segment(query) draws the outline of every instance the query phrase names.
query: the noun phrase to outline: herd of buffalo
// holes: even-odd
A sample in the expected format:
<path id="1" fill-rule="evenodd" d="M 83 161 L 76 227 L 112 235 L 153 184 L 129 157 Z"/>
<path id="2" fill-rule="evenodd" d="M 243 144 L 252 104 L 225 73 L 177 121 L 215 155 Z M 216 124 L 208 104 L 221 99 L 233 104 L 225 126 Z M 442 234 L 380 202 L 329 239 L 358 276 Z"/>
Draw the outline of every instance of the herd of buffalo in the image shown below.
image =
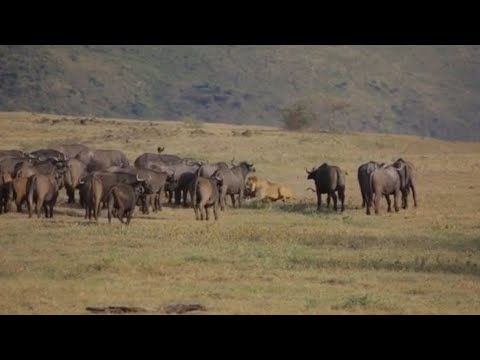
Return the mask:
<path id="1" fill-rule="evenodd" d="M 294 197 L 291 191 L 286 187 L 255 176 L 247 177 L 249 173 L 256 171 L 252 161 L 243 161 L 237 164 L 232 160 L 230 166 L 226 162 L 212 163 L 162 153 L 164 149 L 159 147 L 156 153 L 144 153 L 135 160 L 133 166 L 121 151 L 92 149 L 82 144 L 69 144 L 27 153 L 19 150 L 0 150 L 0 213 L 9 211 L 14 201 L 19 213 L 25 204 L 30 218 L 34 207 L 39 218 L 43 207 L 46 217 L 53 217 L 53 211 L 60 189 L 65 188 L 69 203 L 75 204 L 75 191 L 78 190 L 80 206 L 85 209 L 85 218 L 98 220 L 102 207 L 107 207 L 109 223 L 113 215 L 123 223 L 128 224 L 137 205 L 143 213 L 148 213 L 151 207 L 154 211 L 162 210 L 162 196 L 167 196 L 168 202 L 189 207 L 188 195 L 197 220 L 209 219 L 209 208 L 213 208 L 214 218 L 218 219 L 218 206 L 223 212 L 228 194 L 235 208 L 235 194 L 240 208 L 244 197 L 257 197 L 263 200 L 286 200 Z M 390 194 L 394 196 L 394 210 L 399 211 L 400 198 L 403 209 L 409 205 L 407 200 L 411 189 L 415 207 L 417 203 L 416 196 L 415 169 L 413 164 L 400 158 L 391 165 L 371 161 L 358 167 L 358 177 L 362 198 L 362 205 L 369 215 L 372 204 L 377 214 L 382 195 L 386 198 L 389 212 L 391 208 Z M 327 208 L 333 198 L 333 207 L 337 212 L 337 199 L 341 204 L 341 211 L 344 211 L 345 191 L 345 174 L 339 167 L 325 164 L 307 170 L 307 179 L 315 181 L 317 200 L 317 210 L 321 205 L 321 194 L 327 194 Z"/>

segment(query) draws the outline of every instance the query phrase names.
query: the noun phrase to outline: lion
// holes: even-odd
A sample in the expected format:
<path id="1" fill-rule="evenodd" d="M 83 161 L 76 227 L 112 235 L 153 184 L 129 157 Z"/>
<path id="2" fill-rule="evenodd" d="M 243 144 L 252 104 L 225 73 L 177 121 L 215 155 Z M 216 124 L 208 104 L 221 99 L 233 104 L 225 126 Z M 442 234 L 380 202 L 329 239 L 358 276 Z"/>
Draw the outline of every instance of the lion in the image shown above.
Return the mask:
<path id="1" fill-rule="evenodd" d="M 251 197 L 255 197 L 262 201 L 276 201 L 281 200 L 284 202 L 290 199 L 295 199 L 293 192 L 287 187 L 281 184 L 275 183 L 259 177 L 257 176 L 251 176 L 247 179 L 246 186 L 246 192 L 247 196 Z"/>

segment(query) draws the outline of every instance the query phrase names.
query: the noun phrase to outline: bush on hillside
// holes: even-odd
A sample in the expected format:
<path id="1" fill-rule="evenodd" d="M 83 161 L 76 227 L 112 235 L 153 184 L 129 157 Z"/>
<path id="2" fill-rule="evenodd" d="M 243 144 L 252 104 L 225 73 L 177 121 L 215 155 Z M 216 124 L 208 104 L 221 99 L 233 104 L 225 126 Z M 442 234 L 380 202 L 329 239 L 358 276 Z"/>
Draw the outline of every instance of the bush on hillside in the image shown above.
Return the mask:
<path id="1" fill-rule="evenodd" d="M 284 126 L 288 130 L 297 130 L 305 128 L 312 125 L 316 120 L 316 116 L 309 108 L 306 104 L 301 102 L 297 102 L 292 105 L 281 110 Z"/>

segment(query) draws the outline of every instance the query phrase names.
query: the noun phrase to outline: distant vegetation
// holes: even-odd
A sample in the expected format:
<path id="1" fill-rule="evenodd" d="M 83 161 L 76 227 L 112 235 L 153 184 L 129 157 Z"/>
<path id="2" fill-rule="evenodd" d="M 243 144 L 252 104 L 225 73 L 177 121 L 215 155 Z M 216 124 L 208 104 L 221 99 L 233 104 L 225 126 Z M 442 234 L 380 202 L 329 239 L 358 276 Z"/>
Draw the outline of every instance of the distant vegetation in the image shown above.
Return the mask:
<path id="1" fill-rule="evenodd" d="M 309 107 L 303 103 L 296 103 L 296 104 L 281 110 L 285 128 L 289 130 L 297 130 L 305 128 L 312 125 L 315 122 L 316 118 L 315 114 L 307 108 Z"/>
<path id="2" fill-rule="evenodd" d="M 209 122 L 269 125 L 294 129 L 305 127 L 306 118 L 298 115 L 298 103 L 308 115 L 308 128 L 338 131 L 360 131 L 409 134 L 449 139 L 480 140 L 480 103 L 480 46 L 251 46 L 237 45 L 190 46 L 98 45 L 30 46 L 0 45 L 0 111 L 26 111 L 76 115 L 177 120 L 188 118 Z"/>

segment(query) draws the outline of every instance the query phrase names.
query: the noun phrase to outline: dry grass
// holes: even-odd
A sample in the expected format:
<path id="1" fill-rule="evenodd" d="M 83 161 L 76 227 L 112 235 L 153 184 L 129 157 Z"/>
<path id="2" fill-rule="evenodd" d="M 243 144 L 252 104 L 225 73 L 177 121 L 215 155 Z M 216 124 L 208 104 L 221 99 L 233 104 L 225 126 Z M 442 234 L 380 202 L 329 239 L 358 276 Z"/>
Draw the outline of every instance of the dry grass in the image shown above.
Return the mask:
<path id="1" fill-rule="evenodd" d="M 57 143 L 79 141 L 101 148 L 122 149 L 132 161 L 142 152 L 155 152 L 158 145 L 167 147 L 165 152 L 217 161 L 252 159 L 260 176 L 290 185 L 300 198 L 296 203 L 265 205 L 246 204 L 242 209 L 227 208 L 217 223 L 196 222 L 192 209 L 176 209 L 165 207 L 163 212 L 144 215 L 137 211 L 129 228 L 117 222 L 109 226 L 104 215 L 97 223 L 84 220 L 80 209 L 60 203 L 53 219 L 30 219 L 24 214 L 11 213 L 1 216 L 0 255 L 0 314 L 85 314 L 87 306 L 125 305 L 154 307 L 174 303 L 199 303 L 206 306 L 209 314 L 480 314 L 480 212 L 480 187 L 475 180 L 480 174 L 480 144 L 441 141 L 414 137 L 369 134 L 291 133 L 268 127 L 203 124 L 204 136 L 191 134 L 192 128 L 183 123 L 96 119 L 81 123 L 73 117 L 19 113 L 0 113 L 0 140 L 3 148 L 36 149 Z M 356 175 L 357 165 L 370 159 L 392 161 L 400 156 L 416 163 L 419 175 L 419 207 L 387 215 L 384 203 L 380 215 L 367 217 L 362 209 Z M 326 211 L 315 212 L 314 195 L 304 190 L 313 184 L 307 181 L 304 169 L 325 161 L 340 166 L 347 171 L 347 209 L 343 214 Z M 252 136 L 234 136 L 248 129 Z"/>

